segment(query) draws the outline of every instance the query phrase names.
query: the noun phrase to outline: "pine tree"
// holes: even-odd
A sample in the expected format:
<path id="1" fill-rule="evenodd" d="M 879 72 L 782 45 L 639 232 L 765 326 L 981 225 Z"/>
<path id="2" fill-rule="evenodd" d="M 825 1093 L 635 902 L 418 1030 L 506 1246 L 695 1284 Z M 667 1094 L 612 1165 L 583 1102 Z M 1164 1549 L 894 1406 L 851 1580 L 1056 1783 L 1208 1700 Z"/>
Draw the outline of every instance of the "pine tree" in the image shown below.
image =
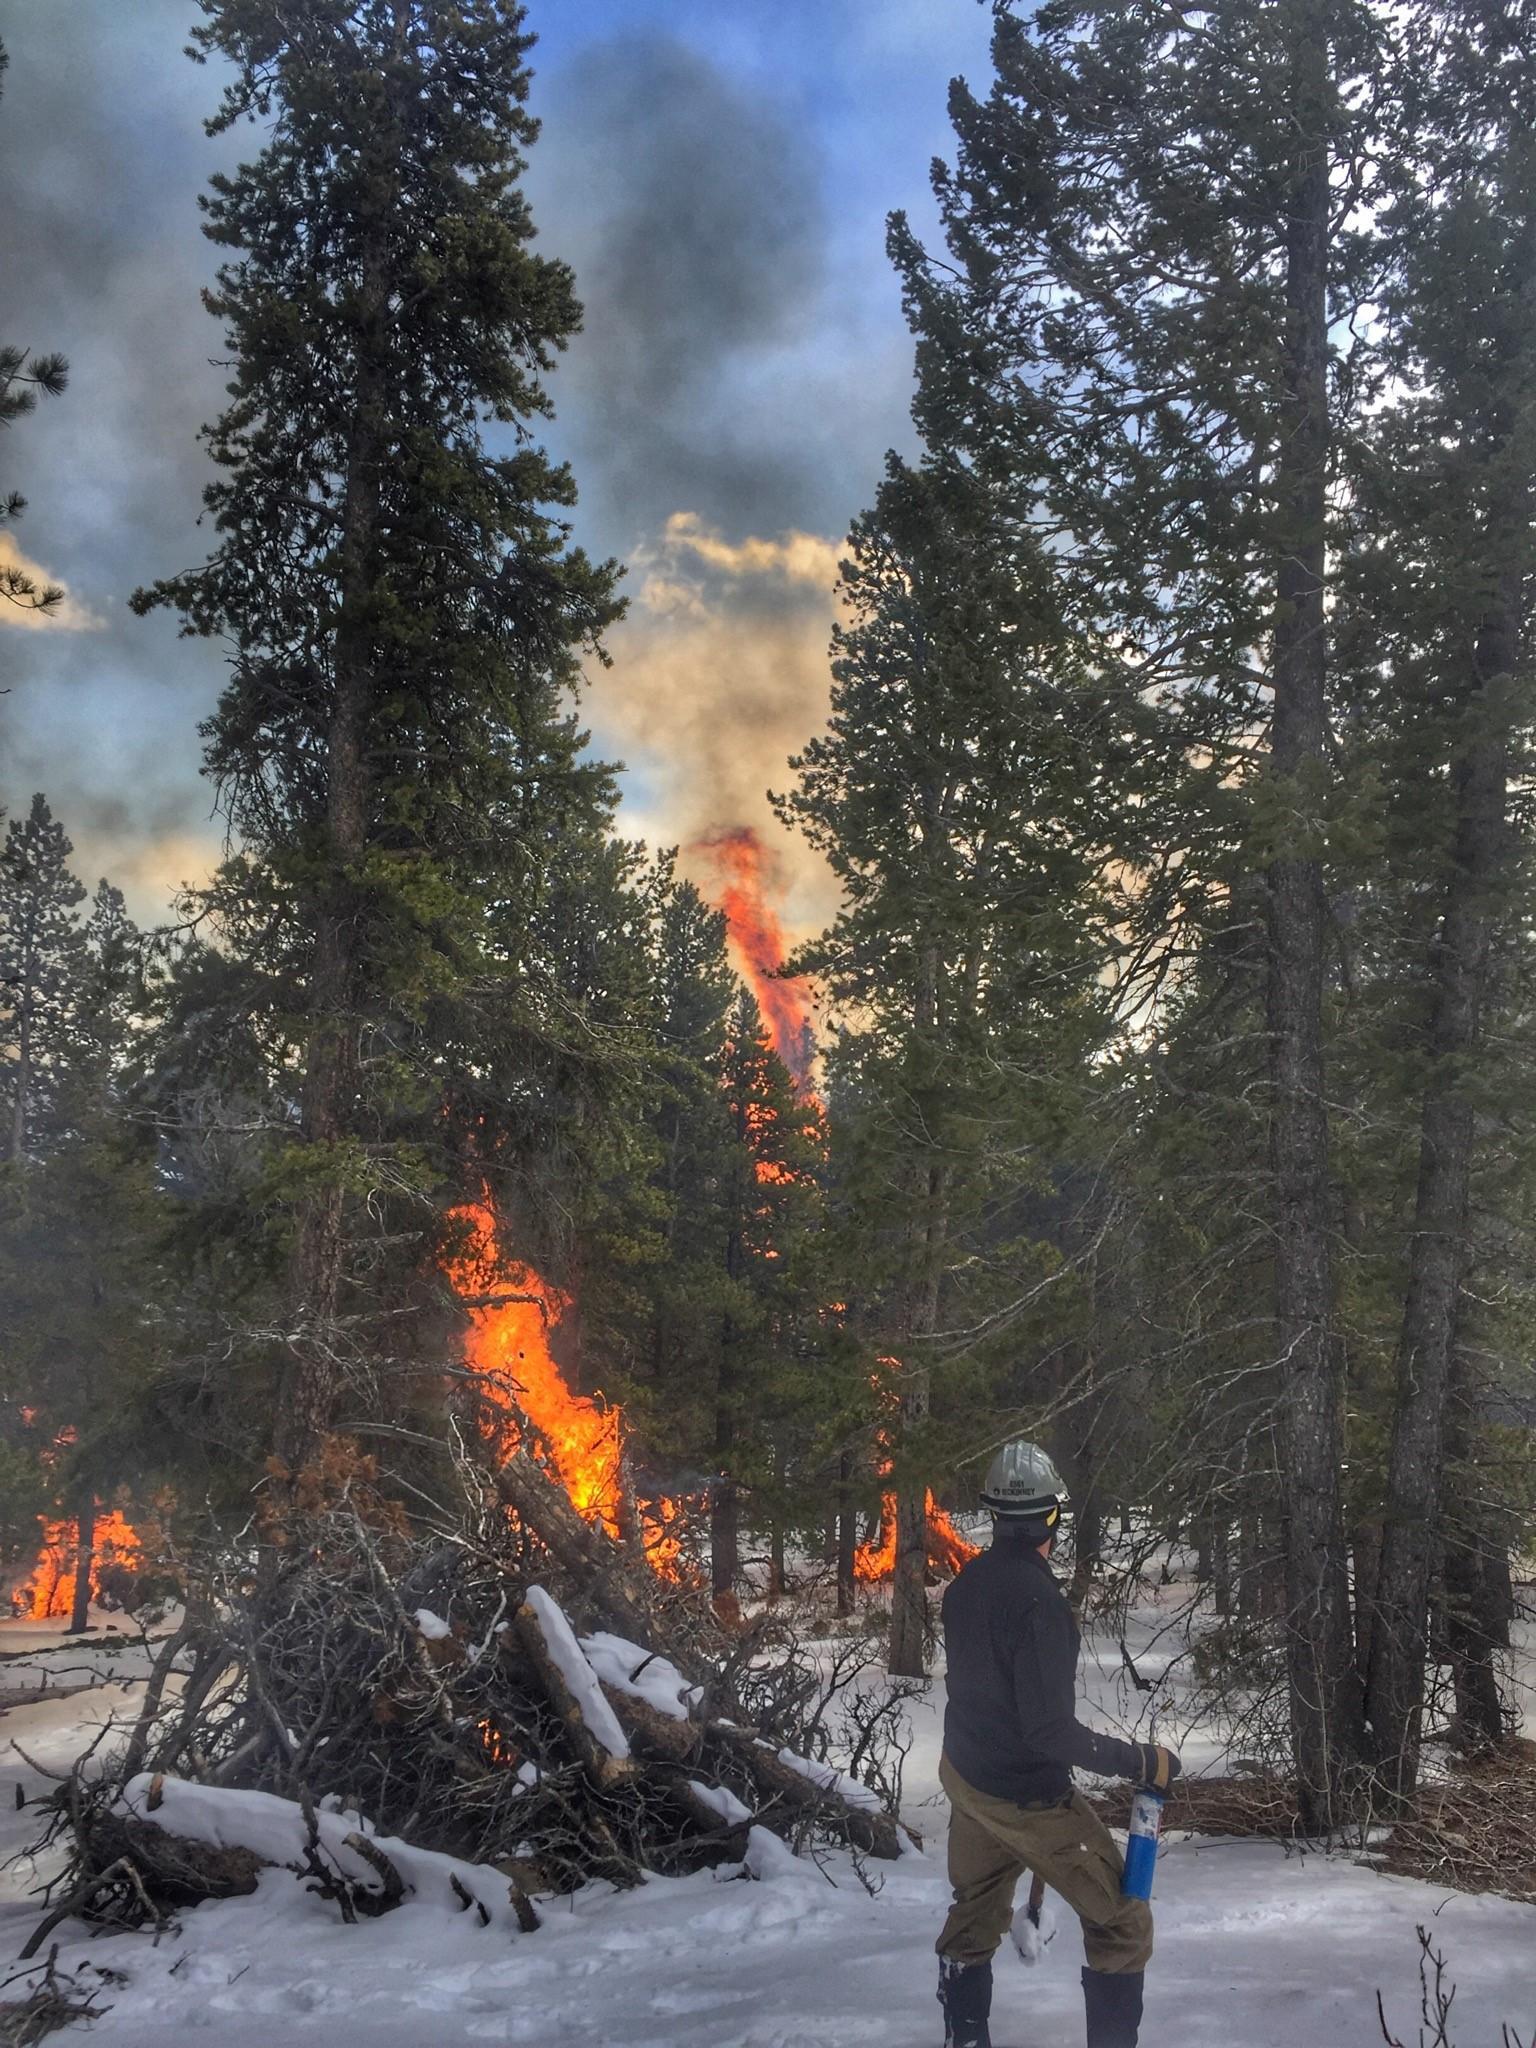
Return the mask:
<path id="1" fill-rule="evenodd" d="M 975 1237 L 1005 1158 L 1012 1181 L 1041 1169 L 1037 1152 L 1106 1028 L 1099 979 L 1116 951 L 1111 935 L 1117 838 L 1096 786 L 1107 762 L 1136 780 L 1139 699 L 1113 661 L 1094 671 L 1062 634 L 1051 568 L 1014 499 L 940 451 L 916 469 L 892 460 L 873 510 L 855 524 L 842 585 L 852 622 L 836 635 L 831 725 L 793 764 L 800 782 L 780 808 L 827 857 L 844 895 L 837 923 L 796 962 L 821 976 L 849 1017 L 834 1064 L 848 1099 L 860 1104 L 853 1173 L 866 1222 L 866 1279 L 879 1308 L 873 1348 L 900 1360 L 901 1424 L 894 1450 L 898 1524 L 890 1667 L 909 1675 L 925 1669 L 926 1503 L 934 1359 L 948 1355 L 951 1373 L 974 1352 L 976 1331 L 996 1346 L 1017 1329 L 1019 1267 L 1004 1256 L 977 1261 Z M 941 1325 L 958 1319 L 974 1336 L 958 1340 Z"/>
<path id="2" fill-rule="evenodd" d="M 1342 637 L 1356 664 L 1356 716 L 1380 740 L 1389 805 L 1396 961 L 1384 956 L 1410 1027 L 1421 1127 L 1404 1299 L 1397 1341 L 1381 1550 L 1370 1599 L 1366 1708 L 1379 1763 L 1392 1790 L 1411 1792 L 1418 1766 L 1435 1552 L 1446 1547 L 1448 1576 L 1459 1567 L 1471 1504 L 1444 1500 L 1458 1378 L 1467 1354 L 1464 1282 L 1476 1253 L 1469 1207 L 1503 1068 L 1513 1048 L 1509 999 L 1520 945 L 1527 844 L 1512 815 L 1514 793 L 1527 772 L 1531 734 L 1529 606 L 1534 571 L 1531 520 L 1536 474 L 1536 163 L 1536 67 L 1519 10 L 1447 6 L 1420 15 L 1413 44 L 1424 109 L 1412 154 L 1398 164 L 1387 216 L 1395 262 L 1383 301 L 1382 369 L 1403 395 L 1369 422 L 1356 455 L 1352 552 Z M 1468 1684 L 1467 1658 L 1455 1660 L 1467 1732 L 1493 1740 L 1503 1732 L 1496 1686 Z M 1498 1020 L 1498 1052 L 1487 1039 L 1490 1010 Z M 1435 905 L 1429 927 L 1418 905 Z"/>
<path id="3" fill-rule="evenodd" d="M 540 381 L 579 318 L 568 270 L 529 251 L 533 225 L 519 182 L 532 139 L 522 8 L 496 0 L 333 0 L 278 15 L 262 0 L 207 0 L 197 44 L 234 68 L 212 133 L 252 113 L 273 119 L 257 159 L 212 183 L 205 226 L 228 256 L 209 299 L 233 355 L 230 405 L 206 438 L 219 474 L 206 496 L 219 543 L 205 566 L 139 594 L 234 647 L 232 679 L 207 730 L 207 762 L 245 849 L 220 882 L 222 915 L 267 982 L 286 985 L 287 1027 L 301 1067 L 300 1136 L 282 1165 L 294 1222 L 274 1448 L 290 1473 L 307 1461 L 328 1428 L 369 1319 L 352 1252 L 379 1204 L 415 1194 L 442 1203 L 441 1175 L 412 1143 L 450 1079 L 438 1046 L 472 1036 L 487 912 L 537 881 L 562 830 L 601 814 L 610 792 L 561 699 L 613 611 L 612 575 L 571 550 L 562 516 L 574 486 L 531 440 L 531 425 L 550 409 Z M 488 448 L 486 422 L 505 432 L 506 454 Z"/>
<path id="4" fill-rule="evenodd" d="M 98 1498 L 125 1479 L 142 1442 L 127 1417 L 147 1378 L 156 1354 L 150 1306 L 158 1281 L 154 1239 L 159 1221 L 153 1157 L 123 1114 L 122 1081 L 138 1020 L 138 938 L 119 891 L 103 880 L 83 927 L 74 913 L 85 894 L 67 868 L 69 843 L 39 795 L 25 824 L 13 824 L 0 860 L 0 955 L 12 990 L 12 1145 L 10 1170 L 0 1173 L 0 1336 L 10 1401 L 26 1423 L 11 1447 L 7 1482 L 20 1493 L 7 1518 L 23 1506 L 76 1523 L 74 1630 L 86 1626 Z M 164 1460 L 153 1452 L 133 1476 Z"/>
<path id="5" fill-rule="evenodd" d="M 1325 585 L 1329 482 L 1338 465 L 1330 396 L 1360 402 L 1337 339 L 1370 290 L 1371 233 L 1338 225 L 1373 155 L 1366 132 L 1390 66 L 1383 21 L 1352 0 L 1231 1 L 1186 18 L 1066 0 L 1041 10 L 1001 5 L 993 45 L 998 80 L 985 103 L 956 87 L 957 166 L 937 176 L 954 271 L 928 261 L 900 222 L 896 239 L 920 346 L 919 422 L 1028 499 L 1035 529 L 1058 547 L 1062 606 L 1073 625 L 1132 661 L 1166 713 L 1159 748 L 1185 765 L 1183 800 L 1152 819 L 1136 914 L 1157 988 L 1247 875 L 1263 874 L 1276 1355 L 1284 1358 L 1290 1678 L 1294 1744 L 1309 1818 L 1323 1825 L 1350 1797 L 1362 1744 L 1342 1519 L 1343 1424 L 1332 1294 L 1322 1016 L 1327 928 L 1323 859 L 1334 802 L 1327 732 Z M 1245 814 L 1234 819 L 1233 790 L 1249 791 Z"/>
<path id="6" fill-rule="evenodd" d="M 714 1476 L 711 1492 L 712 1589 L 717 1605 L 730 1612 L 741 1571 L 740 1522 L 744 1495 L 768 1499 L 775 1538 L 770 1593 L 782 1590 L 787 1439 L 795 1408 L 795 1364 L 823 1305 L 820 1267 L 812 1252 L 821 1219 L 820 1171 L 824 1147 L 819 1106 L 800 1091 L 768 1037 L 756 999 L 742 987 L 730 1017 L 720 1081 L 732 1139 L 724 1183 L 723 1295 L 713 1405 Z"/>
<path id="7" fill-rule="evenodd" d="M 5 1157 L 14 1164 L 26 1158 L 51 1117 L 68 1064 L 80 1006 L 81 936 L 74 911 L 86 893 L 67 865 L 73 848 L 41 793 L 34 795 L 27 819 L 11 821 L 0 856 L 0 1042 L 5 1048 L 4 1088 L 7 1101 Z"/>
<path id="8" fill-rule="evenodd" d="M 726 955 L 725 918 L 705 904 L 693 884 L 683 881 L 670 892 L 659 922 L 653 964 L 659 1039 L 656 1091 L 647 1108 L 657 1150 L 650 1180 L 659 1242 L 641 1288 L 626 1377 L 654 1444 L 682 1469 L 706 1472 L 713 1466 L 715 1430 L 712 1392 L 719 1374 L 719 1345 L 726 1289 L 721 1249 L 728 1233 L 728 1205 L 735 1141 L 722 1084 L 731 1010 L 739 989 Z"/>

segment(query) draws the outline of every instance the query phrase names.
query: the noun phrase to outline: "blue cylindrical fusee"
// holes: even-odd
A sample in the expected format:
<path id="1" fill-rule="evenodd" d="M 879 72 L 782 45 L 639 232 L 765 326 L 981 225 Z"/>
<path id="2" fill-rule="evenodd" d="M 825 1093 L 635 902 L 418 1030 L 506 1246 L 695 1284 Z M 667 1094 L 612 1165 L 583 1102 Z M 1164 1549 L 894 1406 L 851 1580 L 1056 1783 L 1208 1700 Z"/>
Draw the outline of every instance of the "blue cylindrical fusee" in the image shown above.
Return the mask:
<path id="1" fill-rule="evenodd" d="M 1122 1896 L 1143 1900 L 1151 1899 L 1157 1856 L 1157 1847 L 1164 1807 L 1164 1795 L 1148 1787 L 1136 1790 L 1132 1804 L 1121 1889 Z"/>

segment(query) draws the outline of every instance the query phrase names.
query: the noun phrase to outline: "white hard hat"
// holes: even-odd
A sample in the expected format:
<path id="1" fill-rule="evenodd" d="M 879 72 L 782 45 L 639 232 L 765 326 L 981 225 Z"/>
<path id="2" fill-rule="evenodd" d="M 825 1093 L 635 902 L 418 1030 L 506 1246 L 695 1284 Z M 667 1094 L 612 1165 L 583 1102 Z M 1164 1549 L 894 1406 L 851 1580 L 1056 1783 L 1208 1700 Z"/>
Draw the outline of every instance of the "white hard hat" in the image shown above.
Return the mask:
<path id="1" fill-rule="evenodd" d="M 1018 1439 L 1003 1446 L 991 1463 L 981 1495 L 982 1504 L 996 1515 L 1014 1519 L 1047 1516 L 1060 1507 L 1068 1491 L 1051 1459 L 1038 1445 Z"/>

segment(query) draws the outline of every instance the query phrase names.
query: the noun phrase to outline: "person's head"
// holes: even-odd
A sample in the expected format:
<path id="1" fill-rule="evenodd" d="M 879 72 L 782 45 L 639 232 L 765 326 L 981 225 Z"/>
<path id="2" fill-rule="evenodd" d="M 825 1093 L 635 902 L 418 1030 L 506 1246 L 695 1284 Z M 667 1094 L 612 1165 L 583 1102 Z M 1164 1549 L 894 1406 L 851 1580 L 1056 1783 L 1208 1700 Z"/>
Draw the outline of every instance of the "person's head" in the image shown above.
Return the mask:
<path id="1" fill-rule="evenodd" d="M 1022 1439 L 1005 1444 L 991 1462 L 981 1494 L 982 1504 L 993 1514 L 995 1532 L 1006 1533 L 1010 1542 L 1049 1553 L 1058 1533 L 1067 1490 L 1050 1457 L 1038 1446 Z"/>

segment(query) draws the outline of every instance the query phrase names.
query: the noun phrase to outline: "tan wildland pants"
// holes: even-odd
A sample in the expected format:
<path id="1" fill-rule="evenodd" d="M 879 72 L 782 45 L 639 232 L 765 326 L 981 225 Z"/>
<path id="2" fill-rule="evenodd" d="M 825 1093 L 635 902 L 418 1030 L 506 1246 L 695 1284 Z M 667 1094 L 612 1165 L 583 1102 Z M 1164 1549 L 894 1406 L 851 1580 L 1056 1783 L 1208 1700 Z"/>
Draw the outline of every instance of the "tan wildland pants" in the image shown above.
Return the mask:
<path id="1" fill-rule="evenodd" d="M 1152 1954 L 1152 1917 L 1148 1903 L 1121 1896 L 1122 1856 L 1105 1826 L 1079 1791 L 1051 1806 L 1024 1806 L 979 1792 L 957 1774 L 946 1759 L 941 1760 L 939 1779 L 952 1805 L 947 1865 L 955 1899 L 937 1944 L 938 1955 L 964 1964 L 990 1959 L 1010 1926 L 1016 1884 L 1028 1868 L 1066 1901 L 1082 1923 L 1087 1964 L 1093 1969 L 1114 1974 L 1143 1972 Z"/>

